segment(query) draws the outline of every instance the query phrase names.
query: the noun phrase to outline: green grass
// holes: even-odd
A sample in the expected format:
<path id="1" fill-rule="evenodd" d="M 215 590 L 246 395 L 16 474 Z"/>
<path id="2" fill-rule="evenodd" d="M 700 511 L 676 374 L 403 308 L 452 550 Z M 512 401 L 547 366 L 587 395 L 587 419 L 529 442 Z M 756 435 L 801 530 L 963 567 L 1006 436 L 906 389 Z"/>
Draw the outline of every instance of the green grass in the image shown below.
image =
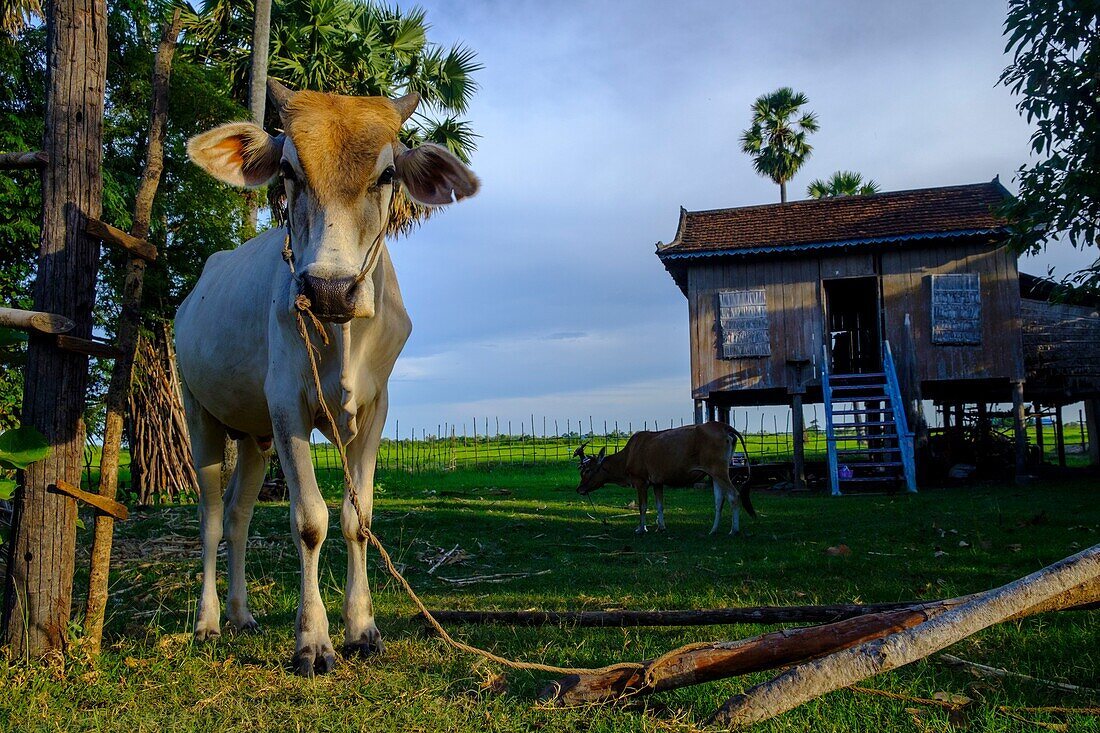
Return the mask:
<path id="1" fill-rule="evenodd" d="M 430 607 L 466 609 L 647 609 L 905 600 L 953 596 L 998 586 L 1099 541 L 1100 505 L 1094 482 L 930 489 L 916 496 L 793 496 L 763 493 L 753 499 L 761 518 L 744 521 L 742 538 L 707 537 L 712 509 L 709 491 L 668 492 L 668 533 L 635 537 L 630 490 L 606 487 L 588 505 L 575 494 L 575 468 L 548 467 L 434 474 L 383 473 L 377 496 L 374 528 Z M 243 731 L 587 731 L 689 730 L 731 695 L 770 676 L 764 673 L 656 695 L 630 707 L 606 706 L 572 710 L 542 709 L 534 699 L 549 676 L 512 672 L 504 694 L 484 691 L 480 682 L 500 671 L 494 664 L 450 650 L 412 619 L 413 606 L 371 556 L 371 575 L 378 619 L 388 647 L 381 659 L 341 662 L 333 674 L 309 682 L 288 674 L 298 590 L 297 556 L 289 537 L 286 504 L 257 508 L 248 568 L 252 608 L 264 628 L 259 636 L 226 636 L 206 646 L 192 643 L 190 635 L 199 584 L 199 550 L 195 507 L 170 507 L 137 512 L 118 529 L 105 652 L 96 662 L 75 649 L 64 666 L 32 667 L 0 660 L 0 730 Z M 739 625 L 706 628 L 616 629 L 453 627 L 455 636 L 509 657 L 570 667 L 649 658 L 687 642 L 747 637 L 770 627 Z M 957 656 L 1046 678 L 1100 688 L 1100 613 L 1051 614 L 995 627 L 951 648 Z M 925 660 L 866 684 L 908 696 L 929 697 L 939 691 L 963 693 L 975 700 L 957 730 L 1020 731 L 1037 729 L 998 711 L 996 706 L 1097 705 L 1100 700 L 1058 693 L 1023 682 L 981 680 Z M 763 731 L 940 731 L 952 729 L 943 710 L 843 690 L 754 728 Z M 338 647 L 345 555 L 334 511 L 321 566 L 322 588 Z M 425 557 L 458 544 L 474 557 L 428 576 Z M 455 587 L 442 580 L 495 573 L 544 573 L 503 583 Z M 1023 712 L 1025 719 L 1068 724 L 1071 730 L 1096 730 L 1098 718 Z M 848 557 L 829 557 L 824 549 L 844 543 L 852 549 Z M 324 480 L 331 505 L 339 481 Z M 920 708 L 918 721 L 905 708 Z"/>

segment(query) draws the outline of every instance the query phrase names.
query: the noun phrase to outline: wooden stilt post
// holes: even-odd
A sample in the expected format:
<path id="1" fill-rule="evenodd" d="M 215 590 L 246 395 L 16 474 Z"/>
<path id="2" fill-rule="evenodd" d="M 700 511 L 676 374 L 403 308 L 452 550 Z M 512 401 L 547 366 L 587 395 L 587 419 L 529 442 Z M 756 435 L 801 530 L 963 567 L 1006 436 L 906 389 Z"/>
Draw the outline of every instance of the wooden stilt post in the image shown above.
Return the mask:
<path id="1" fill-rule="evenodd" d="M 730 407 L 724 406 L 719 406 L 717 409 L 717 420 L 725 424 L 730 424 Z"/>
<path id="2" fill-rule="evenodd" d="M 1013 416 L 1016 459 L 1016 475 L 1018 480 L 1027 473 L 1027 463 L 1028 443 L 1025 419 L 1024 380 L 1014 380 L 1012 384 Z"/>
<path id="3" fill-rule="evenodd" d="M 1064 436 L 1063 405 L 1059 404 L 1054 406 L 1055 438 L 1058 465 L 1063 468 L 1066 467 L 1066 453 Z"/>
<path id="4" fill-rule="evenodd" d="M 1085 422 L 1083 426 L 1087 430 L 1088 446 L 1088 453 L 1090 465 L 1094 467 L 1100 467 L 1100 398 L 1094 397 L 1085 400 Z"/>
<path id="5" fill-rule="evenodd" d="M 803 389 L 801 388 L 791 395 L 792 423 L 793 457 L 792 455 L 795 490 L 803 490 L 805 486 L 805 440 L 803 406 Z"/>
<path id="6" fill-rule="evenodd" d="M 1041 462 L 1045 462 L 1045 440 L 1043 424 L 1043 406 L 1037 403 L 1033 403 L 1032 410 L 1035 417 L 1036 444 L 1040 457 Z"/>
<path id="7" fill-rule="evenodd" d="M 694 421 L 697 425 L 705 422 L 705 401 L 697 398 L 694 402 Z"/>

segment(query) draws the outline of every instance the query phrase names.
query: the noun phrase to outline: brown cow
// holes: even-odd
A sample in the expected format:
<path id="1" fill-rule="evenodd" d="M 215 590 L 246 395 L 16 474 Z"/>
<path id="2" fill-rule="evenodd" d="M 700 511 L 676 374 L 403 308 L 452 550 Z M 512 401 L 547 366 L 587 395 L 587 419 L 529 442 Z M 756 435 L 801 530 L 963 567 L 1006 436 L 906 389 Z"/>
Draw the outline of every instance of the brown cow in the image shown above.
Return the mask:
<path id="1" fill-rule="evenodd" d="M 739 532 L 739 503 L 752 517 L 756 515 L 749 498 L 747 479 L 740 493 L 730 479 L 729 465 L 736 442 L 739 438 L 744 446 L 744 438 L 734 429 L 718 421 L 655 432 L 644 431 L 633 434 L 622 450 L 608 456 L 604 447 L 594 456 L 584 454 L 584 444 L 573 454 L 580 458 L 580 483 L 576 491 L 585 496 L 608 483 L 634 487 L 637 492 L 640 522 L 635 534 L 647 533 L 646 520 L 649 487 L 653 488 L 657 509 L 657 530 L 664 531 L 663 492 L 665 486 L 691 486 L 705 477 L 710 477 L 714 491 L 715 513 L 711 534 L 717 532 L 723 505 L 728 499 L 732 510 L 731 536 Z"/>

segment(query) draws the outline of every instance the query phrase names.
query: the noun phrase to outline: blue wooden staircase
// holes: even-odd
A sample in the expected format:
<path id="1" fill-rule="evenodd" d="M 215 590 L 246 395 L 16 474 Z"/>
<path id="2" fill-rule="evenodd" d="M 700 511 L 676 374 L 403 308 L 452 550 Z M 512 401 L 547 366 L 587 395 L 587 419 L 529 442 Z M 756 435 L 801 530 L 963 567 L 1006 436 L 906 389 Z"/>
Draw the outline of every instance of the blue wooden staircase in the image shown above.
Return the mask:
<path id="1" fill-rule="evenodd" d="M 822 386 L 826 420 L 826 433 L 831 493 L 835 496 L 841 495 L 841 485 L 905 483 L 907 491 L 916 493 L 913 434 L 909 431 L 890 344 L 886 341 L 883 346 L 883 368 L 881 372 L 845 374 L 831 374 L 829 370 L 830 355 L 826 345 L 822 366 Z"/>

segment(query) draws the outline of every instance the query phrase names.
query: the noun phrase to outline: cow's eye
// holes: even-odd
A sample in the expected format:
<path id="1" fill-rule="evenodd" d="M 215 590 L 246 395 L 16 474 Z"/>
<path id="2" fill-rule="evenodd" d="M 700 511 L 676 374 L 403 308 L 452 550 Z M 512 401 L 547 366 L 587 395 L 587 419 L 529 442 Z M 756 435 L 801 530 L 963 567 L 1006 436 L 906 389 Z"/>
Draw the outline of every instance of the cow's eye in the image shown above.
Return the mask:
<path id="1" fill-rule="evenodd" d="M 293 168 L 289 162 L 285 160 L 283 160 L 280 165 L 279 174 L 284 180 L 293 182 L 297 180 L 297 176 Z"/>
<path id="2" fill-rule="evenodd" d="M 377 183 L 378 186 L 383 186 L 392 184 L 395 174 L 395 169 L 393 166 L 389 166 L 379 176 Z"/>

